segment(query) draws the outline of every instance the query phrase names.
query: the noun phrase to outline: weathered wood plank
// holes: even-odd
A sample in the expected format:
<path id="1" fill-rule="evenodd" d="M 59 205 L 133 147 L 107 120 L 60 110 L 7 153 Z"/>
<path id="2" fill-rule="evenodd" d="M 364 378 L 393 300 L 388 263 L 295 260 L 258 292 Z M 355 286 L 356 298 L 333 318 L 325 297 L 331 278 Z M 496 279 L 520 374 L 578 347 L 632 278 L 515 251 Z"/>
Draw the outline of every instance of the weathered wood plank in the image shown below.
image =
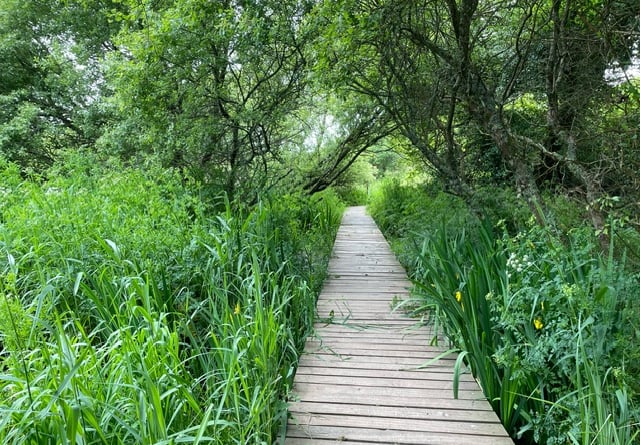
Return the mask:
<path id="1" fill-rule="evenodd" d="M 392 253 L 385 239 L 362 208 L 351 208 L 346 212 L 334 246 L 327 279 L 317 304 L 318 319 L 300 360 L 291 397 L 285 445 L 321 445 L 347 443 L 356 445 L 387 444 L 513 444 L 472 376 L 466 372 L 459 376 L 459 399 L 453 398 L 454 354 L 442 357 L 446 343 L 432 344 L 434 334 L 431 328 L 405 316 L 400 309 L 394 310 L 392 304 L 397 298 L 406 299 L 412 286 L 404 270 Z"/>
<path id="2" fill-rule="evenodd" d="M 370 349 L 378 351 L 390 350 L 401 351 L 415 351 L 421 353 L 426 352 L 434 352 L 437 354 L 442 354 L 442 348 L 431 346 L 424 340 L 415 341 L 410 338 L 398 338 L 394 339 L 369 337 L 370 338 L 358 338 L 352 341 L 347 338 L 341 337 L 332 338 L 325 335 L 322 339 L 310 338 L 307 341 L 307 350 L 310 351 L 316 347 L 328 347 L 335 350 L 354 349 L 359 350 Z M 453 357 L 452 353 L 449 357 Z"/>
<path id="3" fill-rule="evenodd" d="M 361 329 L 366 330 L 376 330 L 374 329 L 383 330 L 388 329 L 400 332 L 411 329 L 414 325 L 403 320 L 389 319 L 360 318 L 342 323 L 334 323 L 330 321 L 320 320 L 313 325 L 317 328 L 325 328 L 328 326 L 335 326 L 336 324 L 354 329 L 355 330 Z"/>
<path id="4" fill-rule="evenodd" d="M 422 359 L 434 357 L 442 354 L 442 349 L 418 343 L 407 342 L 402 344 L 394 343 L 390 341 L 385 342 L 383 338 L 376 342 L 373 338 L 370 342 L 359 341 L 352 343 L 339 339 L 332 341 L 322 341 L 312 340 L 308 341 L 307 352 L 317 352 L 327 351 L 338 354 L 347 355 L 378 355 L 382 352 L 387 356 L 393 356 L 398 353 L 398 356 L 413 357 Z M 454 355 L 449 355 L 442 358 L 456 359 Z"/>
<path id="5" fill-rule="evenodd" d="M 331 393 L 313 392 L 305 393 L 304 399 L 300 398 L 294 399 L 290 404 L 290 411 L 294 419 L 296 415 L 297 400 L 316 403 L 323 405 L 327 405 L 338 404 L 344 407 L 351 406 L 369 406 L 396 407 L 412 409 L 437 409 L 487 413 L 497 419 L 494 412 L 485 400 L 453 399 L 450 394 L 446 398 L 432 397 L 428 398 L 424 397 L 405 397 L 400 400 L 396 397 L 392 397 L 362 394 Z"/>
<path id="6" fill-rule="evenodd" d="M 395 387 L 369 386 L 362 386 L 345 384 L 343 385 L 329 385 L 321 383 L 305 382 L 301 382 L 301 384 L 294 383 L 294 390 L 304 401 L 304 396 L 315 393 L 332 394 L 363 395 L 374 397 L 396 398 L 399 403 L 407 397 L 420 397 L 444 399 L 453 397 L 451 388 L 433 389 L 417 388 L 403 388 L 399 390 Z M 484 399 L 482 391 L 476 386 L 475 390 L 460 389 L 458 396 L 458 400 L 480 400 Z"/>
<path id="7" fill-rule="evenodd" d="M 388 331 L 384 337 L 390 341 L 395 340 L 400 340 L 405 341 L 410 340 L 421 341 L 426 345 L 432 343 L 433 335 L 422 329 L 416 329 L 414 325 L 410 327 L 392 331 Z M 353 333 L 354 329 L 345 325 L 325 325 L 325 327 L 316 329 L 315 334 L 309 337 L 311 339 L 325 338 L 328 342 L 337 339 L 344 339 L 350 341 L 344 335 Z M 380 333 L 375 330 L 358 330 L 359 334 L 358 338 L 363 341 L 367 341 L 370 339 L 380 339 Z"/>
<path id="8" fill-rule="evenodd" d="M 321 362 L 327 364 L 323 366 L 351 368 L 386 369 L 395 369 L 405 371 L 411 370 L 423 372 L 437 372 L 440 368 L 453 370 L 455 362 L 453 358 L 441 358 L 435 354 L 421 358 L 390 356 L 388 357 L 382 356 L 346 354 L 328 348 L 326 349 L 319 349 L 309 354 L 313 354 L 312 358 L 305 358 L 305 363 L 317 363 Z M 384 367 L 391 364 L 389 368 Z"/>
<path id="9" fill-rule="evenodd" d="M 380 428 L 354 428 L 318 425 L 306 425 L 302 426 L 292 425 L 289 432 L 290 437 L 336 440 L 338 444 L 344 442 L 351 444 L 353 440 L 370 443 L 413 445 L 491 445 L 514 444 L 508 437 L 482 436 L 471 433 L 467 434 L 461 426 L 461 433 L 431 433 L 385 429 L 383 424 Z"/>
<path id="10" fill-rule="evenodd" d="M 430 365 L 425 368 L 418 367 L 424 364 L 414 365 L 401 364 L 394 361 L 383 362 L 379 361 L 369 361 L 354 359 L 349 359 L 345 360 L 338 356 L 333 356 L 326 354 L 312 354 L 314 355 L 303 356 L 300 361 L 300 366 L 310 366 L 330 368 L 382 370 L 395 371 L 413 371 L 436 372 L 449 372 L 453 374 L 453 363 L 438 362 L 438 365 Z"/>
<path id="11" fill-rule="evenodd" d="M 334 375 L 324 375 L 301 373 L 297 373 L 296 378 L 296 384 L 300 385 L 304 383 L 317 384 L 325 384 L 332 385 L 337 387 L 346 386 L 393 388 L 420 389 L 435 389 L 439 390 L 443 389 L 452 390 L 453 384 L 451 380 L 437 380 L 418 378 L 420 379 L 406 377 L 404 378 L 393 378 L 377 376 L 365 376 L 344 374 L 336 376 Z M 459 387 L 460 391 L 471 391 L 478 390 L 478 384 L 474 381 L 467 380 L 459 382 Z"/>
<path id="12" fill-rule="evenodd" d="M 405 418 L 394 416 L 392 417 L 378 417 L 373 420 L 379 425 L 384 425 L 385 429 L 391 430 L 457 434 L 463 429 L 466 434 L 475 434 L 485 436 L 497 437 L 504 436 L 504 428 L 498 423 L 467 421 L 462 424 L 456 421 L 424 418 Z M 371 428 L 373 423 L 371 418 L 350 415 L 321 413 L 322 414 L 299 414 L 296 419 L 298 424 L 302 426 L 312 424 L 318 426 L 325 426 L 359 428 Z"/>
<path id="13" fill-rule="evenodd" d="M 396 370 L 384 370 L 361 368 L 327 367 L 317 366 L 302 366 L 298 368 L 296 375 L 346 376 L 368 377 L 375 378 L 379 377 L 393 379 L 411 379 L 441 381 L 451 384 L 453 373 L 451 369 L 447 367 L 441 367 L 442 372 L 419 370 L 414 371 L 406 370 L 402 371 Z M 467 382 L 472 385 L 477 385 L 470 373 L 460 374 L 460 382 Z"/>
<path id="14" fill-rule="evenodd" d="M 484 411 L 457 409 L 450 409 L 423 407 L 388 406 L 380 405 L 352 404 L 326 403 L 310 402 L 295 402 L 295 408 L 296 412 L 309 414 L 318 413 L 341 415 L 353 415 L 371 417 L 392 417 L 404 419 L 439 420 L 443 420 L 455 422 L 483 422 L 498 425 L 496 417 L 493 411 Z"/>
<path id="15" fill-rule="evenodd" d="M 333 320 L 325 314 L 319 316 L 314 324 L 313 336 L 338 334 L 351 330 L 359 330 L 364 331 L 363 334 L 379 334 L 379 330 L 388 330 L 389 334 L 409 336 L 413 333 L 428 334 L 420 326 L 407 320 L 407 319 L 396 314 L 392 317 L 389 313 L 390 309 L 388 307 L 387 314 L 379 315 L 373 314 L 369 315 L 365 313 L 361 315 L 352 312 L 350 315 L 351 320 L 343 320 L 339 321 Z M 339 315 L 338 308 L 335 308 L 333 316 Z M 433 336 L 427 338 L 429 343 L 433 338 Z M 324 308 L 321 312 L 326 312 Z"/>

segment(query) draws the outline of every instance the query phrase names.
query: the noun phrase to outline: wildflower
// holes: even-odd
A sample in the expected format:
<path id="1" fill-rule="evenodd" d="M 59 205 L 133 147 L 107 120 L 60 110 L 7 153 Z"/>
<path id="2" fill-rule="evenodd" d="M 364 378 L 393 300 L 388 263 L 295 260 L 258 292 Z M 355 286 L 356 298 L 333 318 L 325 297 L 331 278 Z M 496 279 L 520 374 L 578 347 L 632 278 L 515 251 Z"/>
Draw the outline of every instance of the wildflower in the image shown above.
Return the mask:
<path id="1" fill-rule="evenodd" d="M 456 291 L 455 296 L 457 302 L 461 302 L 462 296 L 462 295 L 461 291 L 457 290 L 459 291 Z"/>
<path id="2" fill-rule="evenodd" d="M 614 378 L 618 380 L 624 378 L 624 371 L 619 367 L 614 367 L 612 370 Z"/>
<path id="3" fill-rule="evenodd" d="M 544 325 L 540 318 L 535 318 L 537 319 L 534 319 L 533 323 L 536 330 L 541 330 L 544 326 Z"/>
<path id="4" fill-rule="evenodd" d="M 239 315 L 241 311 L 240 303 L 238 302 L 237 302 L 234 309 L 234 315 Z"/>

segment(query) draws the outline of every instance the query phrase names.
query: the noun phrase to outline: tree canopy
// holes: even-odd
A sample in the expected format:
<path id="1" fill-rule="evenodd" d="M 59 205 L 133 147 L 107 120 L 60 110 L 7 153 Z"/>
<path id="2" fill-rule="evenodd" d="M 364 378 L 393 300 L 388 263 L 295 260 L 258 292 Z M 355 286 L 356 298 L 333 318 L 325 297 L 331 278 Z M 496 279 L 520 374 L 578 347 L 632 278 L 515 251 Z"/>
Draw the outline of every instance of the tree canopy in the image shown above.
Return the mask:
<path id="1" fill-rule="evenodd" d="M 462 0 L 350 0 L 330 1 L 294 0 L 170 0 L 158 1 L 58 0 L 50 2 L 4 0 L 0 20 L 0 59 L 4 67 L 0 84 L 0 153 L 29 171 L 45 169 L 64 150 L 85 148 L 138 163 L 149 155 L 239 199 L 253 201 L 260 192 L 282 183 L 316 193 L 336 181 L 362 153 L 389 137 L 399 146 L 410 146 L 414 157 L 439 180 L 444 190 L 457 195 L 481 211 L 477 188 L 493 184 L 513 184 L 541 223 L 545 217 L 544 190 L 569 192 L 589 206 L 593 225 L 602 227 L 603 205 L 612 196 L 622 196 L 621 207 L 638 208 L 638 80 L 610 81 L 610 69 L 637 64 L 640 35 L 639 0 L 528 0 L 523 2 Z M 331 132 L 332 138 L 314 138 L 318 131 Z"/>

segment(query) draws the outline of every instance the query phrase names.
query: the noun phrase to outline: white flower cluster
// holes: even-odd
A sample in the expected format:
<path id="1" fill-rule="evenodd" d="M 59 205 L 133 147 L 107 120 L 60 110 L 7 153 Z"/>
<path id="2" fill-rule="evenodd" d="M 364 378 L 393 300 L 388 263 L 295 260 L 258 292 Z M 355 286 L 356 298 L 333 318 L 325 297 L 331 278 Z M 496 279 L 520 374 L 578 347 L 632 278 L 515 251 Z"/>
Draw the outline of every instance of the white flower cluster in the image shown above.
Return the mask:
<path id="1" fill-rule="evenodd" d="M 529 256 L 525 254 L 520 260 L 514 252 L 509 257 L 507 261 L 507 267 L 517 273 L 521 273 L 527 268 L 533 266 L 533 262 Z"/>

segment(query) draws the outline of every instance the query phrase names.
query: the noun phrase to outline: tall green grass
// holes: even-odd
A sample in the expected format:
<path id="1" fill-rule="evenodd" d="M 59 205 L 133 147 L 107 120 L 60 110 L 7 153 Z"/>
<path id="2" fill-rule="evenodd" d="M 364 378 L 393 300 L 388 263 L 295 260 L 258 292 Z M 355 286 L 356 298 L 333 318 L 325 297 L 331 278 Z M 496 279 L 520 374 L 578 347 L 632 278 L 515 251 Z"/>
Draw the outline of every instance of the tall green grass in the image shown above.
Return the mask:
<path id="1" fill-rule="evenodd" d="M 461 352 L 508 431 L 525 442 L 546 443 L 562 443 L 571 436 L 581 443 L 631 443 L 632 418 L 629 414 L 633 403 L 626 395 L 628 386 L 622 373 L 625 361 L 619 350 L 616 339 L 627 321 L 620 316 L 627 301 L 631 299 L 638 284 L 637 279 L 624 273 L 624 267 L 606 259 L 598 260 L 597 246 L 581 233 L 573 234 L 568 247 L 545 229 L 536 228 L 515 237 L 496 238 L 486 224 L 471 237 L 463 232 L 450 236 L 445 228 L 426 239 L 415 266 L 418 294 L 425 302 L 425 309 L 435 304 L 440 323 L 453 343 Z M 592 442 L 602 434 L 605 428 L 628 433 L 616 435 L 616 442 Z M 618 398 L 608 397 L 608 392 L 621 394 Z"/>
<path id="2" fill-rule="evenodd" d="M 502 361 L 500 354 L 512 345 L 534 340 L 535 333 L 525 325 L 522 332 L 517 333 L 495 329 L 496 325 L 496 299 L 503 300 L 497 303 L 505 306 L 505 311 L 509 312 L 509 301 L 510 296 L 505 257 L 495 250 L 492 234 L 486 227 L 470 239 L 465 231 L 449 234 L 445 226 L 425 240 L 414 265 L 418 295 L 425 301 L 419 309 L 434 311 L 446 335 L 457 348 L 481 384 L 486 396 L 498 414 L 508 431 L 516 432 L 523 416 L 527 416 L 530 408 L 538 410 L 542 408 L 537 401 L 543 384 L 537 375 L 523 372 L 517 361 Z"/>
<path id="3" fill-rule="evenodd" d="M 81 444 L 274 443 L 285 418 L 285 399 L 292 381 L 299 350 L 313 320 L 315 301 L 340 218 L 341 206 L 331 193 L 313 198 L 285 196 L 247 208 L 223 201 L 203 201 L 198 187 L 173 172 L 151 167 L 145 171 L 123 168 L 99 171 L 79 160 L 42 181 L 22 180 L 12 166 L 6 164 L 1 170 L 3 198 L 0 204 L 0 442 L 8 444 Z"/>
<path id="4" fill-rule="evenodd" d="M 510 235 L 503 226 L 493 227 L 488 221 L 459 225 L 428 211 L 434 206 L 426 205 L 419 211 L 424 229 L 400 232 L 403 256 L 416 284 L 415 300 L 410 304 L 419 314 L 427 312 L 451 343 L 451 352 L 458 354 L 457 377 L 463 366 L 468 366 L 479 381 L 487 397 L 509 432 L 520 443 L 632 444 L 638 437 L 638 413 L 635 375 L 627 371 L 635 366 L 632 360 L 638 353 L 635 298 L 640 282 L 638 274 L 627 268 L 623 256 L 615 255 L 613 244 L 609 252 L 601 252 L 592 229 L 579 226 L 564 234 L 533 225 Z M 390 213 L 385 217 L 399 227 L 418 227 L 415 216 L 399 216 L 396 221 Z M 415 193 L 388 193 L 393 197 L 416 202 Z M 393 202 L 387 206 L 383 200 L 376 205 L 380 208 L 402 208 L 403 203 Z M 521 222 L 511 222 L 510 227 L 524 227 Z"/>

